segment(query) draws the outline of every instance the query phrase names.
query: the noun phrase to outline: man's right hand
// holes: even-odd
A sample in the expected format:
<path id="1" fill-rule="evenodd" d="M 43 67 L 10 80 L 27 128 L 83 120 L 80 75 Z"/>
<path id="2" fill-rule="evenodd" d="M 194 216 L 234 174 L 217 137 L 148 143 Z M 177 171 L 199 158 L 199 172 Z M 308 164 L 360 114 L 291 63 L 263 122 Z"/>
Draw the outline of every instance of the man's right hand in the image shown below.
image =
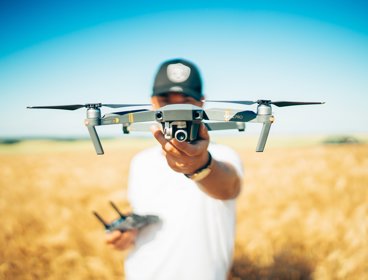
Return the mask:
<path id="1" fill-rule="evenodd" d="M 124 250 L 128 249 L 132 246 L 134 245 L 136 238 L 138 234 L 138 230 L 134 229 L 136 230 L 130 230 L 123 232 L 115 230 L 115 231 L 107 233 L 105 239 L 107 244 L 111 247 L 117 250 Z"/>

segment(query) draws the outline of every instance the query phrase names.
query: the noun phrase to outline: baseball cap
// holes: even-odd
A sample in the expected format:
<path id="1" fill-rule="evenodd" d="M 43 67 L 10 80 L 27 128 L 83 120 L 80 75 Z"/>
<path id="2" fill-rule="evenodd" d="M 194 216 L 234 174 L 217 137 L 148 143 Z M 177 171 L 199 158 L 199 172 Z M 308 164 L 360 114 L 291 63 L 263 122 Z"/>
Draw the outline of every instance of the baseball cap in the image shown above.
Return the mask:
<path id="1" fill-rule="evenodd" d="M 153 89 L 152 96 L 155 96 L 171 92 L 179 92 L 192 97 L 197 100 L 199 100 L 203 97 L 201 76 L 199 71 L 197 67 L 191 62 L 187 60 L 183 59 L 173 59 L 164 62 L 160 65 L 157 73 L 155 77 Z"/>

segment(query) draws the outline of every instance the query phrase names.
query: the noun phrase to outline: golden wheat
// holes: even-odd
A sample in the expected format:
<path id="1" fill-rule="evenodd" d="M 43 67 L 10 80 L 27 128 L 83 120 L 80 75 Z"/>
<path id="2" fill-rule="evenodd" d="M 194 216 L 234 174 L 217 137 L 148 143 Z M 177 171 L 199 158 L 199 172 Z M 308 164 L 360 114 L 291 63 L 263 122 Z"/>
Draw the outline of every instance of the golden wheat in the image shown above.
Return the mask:
<path id="1" fill-rule="evenodd" d="M 232 279 L 368 279 L 368 145 L 325 146 L 319 145 L 286 148 L 277 146 L 262 153 L 255 153 L 253 148 L 237 144 L 232 146 L 243 156 L 245 172 L 244 187 L 237 203 L 237 230 L 236 247 L 232 272 Z M 103 229 L 90 212 L 95 209 L 108 219 L 116 218 L 107 202 L 112 199 L 122 208 L 127 208 L 126 191 L 129 162 L 134 154 L 153 142 L 146 140 L 135 140 L 122 143 L 105 143 L 106 155 L 97 157 L 88 143 L 26 142 L 0 148 L 0 206 L 1 220 L 0 243 L 0 279 L 124 279 L 123 267 L 124 253 L 114 251 L 105 245 Z"/>

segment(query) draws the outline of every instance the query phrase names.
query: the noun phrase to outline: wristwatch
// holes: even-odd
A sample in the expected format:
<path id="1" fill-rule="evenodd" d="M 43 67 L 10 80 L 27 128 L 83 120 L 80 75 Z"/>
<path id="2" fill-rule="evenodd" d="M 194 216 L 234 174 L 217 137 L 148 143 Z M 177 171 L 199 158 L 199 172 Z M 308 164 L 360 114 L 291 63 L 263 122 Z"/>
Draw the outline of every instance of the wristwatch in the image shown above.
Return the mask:
<path id="1" fill-rule="evenodd" d="M 188 178 L 189 178 L 194 181 L 199 181 L 205 178 L 211 173 L 211 169 L 212 157 L 209 151 L 208 154 L 208 160 L 206 164 L 202 167 L 198 169 L 192 174 L 183 174 Z"/>

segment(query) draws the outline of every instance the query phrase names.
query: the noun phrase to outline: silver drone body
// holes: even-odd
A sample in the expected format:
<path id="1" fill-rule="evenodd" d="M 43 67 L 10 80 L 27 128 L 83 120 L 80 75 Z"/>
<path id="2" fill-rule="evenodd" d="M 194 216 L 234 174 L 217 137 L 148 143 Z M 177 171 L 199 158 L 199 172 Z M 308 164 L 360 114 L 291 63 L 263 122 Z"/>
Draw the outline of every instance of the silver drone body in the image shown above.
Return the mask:
<path id="1" fill-rule="evenodd" d="M 185 141 L 192 142 L 198 139 L 199 128 L 202 122 L 206 126 L 209 131 L 216 130 L 235 129 L 239 131 L 245 131 L 245 123 L 262 123 L 262 128 L 256 149 L 257 153 L 264 150 L 271 126 L 274 121 L 271 105 L 282 107 L 300 105 L 309 105 L 322 104 L 325 102 L 307 102 L 279 101 L 273 102 L 269 100 L 245 101 L 205 101 L 210 102 L 232 103 L 244 105 L 258 104 L 256 112 L 250 110 L 232 109 L 219 109 L 213 108 L 207 109 L 189 104 L 172 104 L 164 106 L 156 110 L 149 110 L 150 104 L 108 104 L 94 103 L 69 105 L 41 106 L 27 107 L 34 109 L 51 109 L 74 110 L 84 107 L 87 108 L 87 114 L 84 122 L 88 130 L 97 154 L 100 155 L 104 153 L 101 143 L 95 128 L 97 126 L 121 124 L 124 133 L 129 133 L 136 130 L 147 130 L 152 123 L 160 123 L 164 135 L 167 140 L 175 139 L 181 142 Z M 127 109 L 122 111 L 110 113 L 101 117 L 101 106 L 113 108 L 128 107 L 134 107 L 134 109 Z M 140 129 L 132 126 L 134 124 L 143 124 Z"/>

